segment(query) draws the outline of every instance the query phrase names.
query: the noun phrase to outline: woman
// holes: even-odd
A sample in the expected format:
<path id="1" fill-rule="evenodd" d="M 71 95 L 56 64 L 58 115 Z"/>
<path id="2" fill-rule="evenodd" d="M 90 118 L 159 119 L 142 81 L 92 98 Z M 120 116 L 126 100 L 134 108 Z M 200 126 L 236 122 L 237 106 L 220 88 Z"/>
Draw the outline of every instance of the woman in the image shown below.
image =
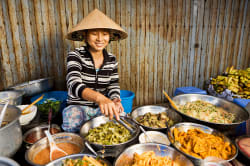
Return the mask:
<path id="1" fill-rule="evenodd" d="M 121 103 L 120 94 L 119 77 L 117 68 L 118 64 L 114 55 L 107 52 L 105 48 L 109 43 L 111 41 L 127 38 L 127 33 L 122 28 L 101 12 L 99 10 L 95 9 L 78 24 L 76 25 L 68 35 L 68 39 L 77 41 L 84 40 L 86 45 L 69 52 L 67 59 L 67 81 L 68 95 L 67 104 L 70 105 L 63 110 L 63 122 L 62 127 L 65 131 L 72 132 L 77 132 L 85 121 L 96 115 L 104 114 L 111 119 L 115 116 L 119 121 L 119 113 L 123 112 L 123 108 Z"/>

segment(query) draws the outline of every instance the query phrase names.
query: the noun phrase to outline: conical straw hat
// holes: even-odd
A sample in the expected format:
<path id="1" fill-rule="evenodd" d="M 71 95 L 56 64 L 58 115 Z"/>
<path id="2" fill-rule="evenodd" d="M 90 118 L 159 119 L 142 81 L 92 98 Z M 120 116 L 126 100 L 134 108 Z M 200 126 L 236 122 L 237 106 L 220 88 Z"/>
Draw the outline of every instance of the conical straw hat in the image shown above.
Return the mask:
<path id="1" fill-rule="evenodd" d="M 72 29 L 67 35 L 68 40 L 81 41 L 85 38 L 85 32 L 83 31 L 90 29 L 109 29 L 110 31 L 110 40 L 115 41 L 115 40 L 124 39 L 128 36 L 126 32 L 117 24 L 103 13 L 97 9 L 95 9 L 84 18 L 74 27 Z"/>

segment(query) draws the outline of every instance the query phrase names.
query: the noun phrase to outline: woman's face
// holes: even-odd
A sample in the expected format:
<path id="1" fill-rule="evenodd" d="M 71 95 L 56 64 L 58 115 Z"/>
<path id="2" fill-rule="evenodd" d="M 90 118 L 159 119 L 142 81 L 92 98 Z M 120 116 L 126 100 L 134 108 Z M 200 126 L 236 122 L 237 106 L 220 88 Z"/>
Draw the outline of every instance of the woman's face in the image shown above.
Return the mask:
<path id="1" fill-rule="evenodd" d="M 104 29 L 95 29 L 91 30 L 88 30 L 87 33 L 87 42 L 90 46 L 93 51 L 97 51 L 98 52 L 103 50 L 108 44 L 109 43 L 110 35 L 108 31 Z"/>

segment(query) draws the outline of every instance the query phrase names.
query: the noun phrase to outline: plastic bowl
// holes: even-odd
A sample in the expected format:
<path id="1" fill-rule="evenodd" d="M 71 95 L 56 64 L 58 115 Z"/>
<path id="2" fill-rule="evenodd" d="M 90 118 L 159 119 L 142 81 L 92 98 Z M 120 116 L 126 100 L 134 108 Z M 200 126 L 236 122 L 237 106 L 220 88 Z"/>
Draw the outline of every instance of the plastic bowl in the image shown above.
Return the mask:
<path id="1" fill-rule="evenodd" d="M 26 111 L 24 111 L 29 113 L 25 114 L 21 114 L 20 118 L 19 119 L 21 125 L 26 125 L 30 123 L 35 117 L 37 113 L 37 106 L 34 105 L 32 106 Z M 28 106 L 29 105 L 20 105 L 16 107 L 20 108 L 20 110 L 22 110 Z"/>
<path id="2" fill-rule="evenodd" d="M 158 131 L 146 131 L 146 134 L 151 138 L 154 143 L 162 143 L 160 144 L 170 145 L 170 142 L 166 134 L 163 133 Z M 150 142 L 147 137 L 146 137 L 144 133 L 141 133 L 139 137 L 139 142 L 142 143 L 146 143 Z"/>

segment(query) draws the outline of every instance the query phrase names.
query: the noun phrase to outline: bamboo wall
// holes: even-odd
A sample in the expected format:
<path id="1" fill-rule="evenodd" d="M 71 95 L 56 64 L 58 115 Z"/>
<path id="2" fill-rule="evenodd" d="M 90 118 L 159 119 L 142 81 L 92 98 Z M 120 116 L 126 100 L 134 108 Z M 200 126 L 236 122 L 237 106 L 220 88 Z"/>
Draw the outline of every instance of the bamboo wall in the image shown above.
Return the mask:
<path id="1" fill-rule="evenodd" d="M 108 50 L 117 56 L 119 63 L 119 69 L 121 89 L 127 89 L 136 93 L 135 105 L 160 103 L 165 100 L 162 92 L 164 88 L 171 96 L 177 86 L 195 86 L 202 89 L 206 80 L 224 71 L 227 66 L 233 65 L 237 68 L 245 68 L 250 66 L 250 0 L 0 0 L 0 62 L 1 66 L 0 81 L 0 89 L 19 83 L 44 77 L 54 76 L 57 89 L 65 89 L 66 59 L 68 51 L 80 46 L 83 42 L 72 42 L 65 39 L 66 33 L 94 8 L 98 8 L 122 26 L 128 33 L 128 39 L 118 42 L 113 42 L 108 46 Z"/>

